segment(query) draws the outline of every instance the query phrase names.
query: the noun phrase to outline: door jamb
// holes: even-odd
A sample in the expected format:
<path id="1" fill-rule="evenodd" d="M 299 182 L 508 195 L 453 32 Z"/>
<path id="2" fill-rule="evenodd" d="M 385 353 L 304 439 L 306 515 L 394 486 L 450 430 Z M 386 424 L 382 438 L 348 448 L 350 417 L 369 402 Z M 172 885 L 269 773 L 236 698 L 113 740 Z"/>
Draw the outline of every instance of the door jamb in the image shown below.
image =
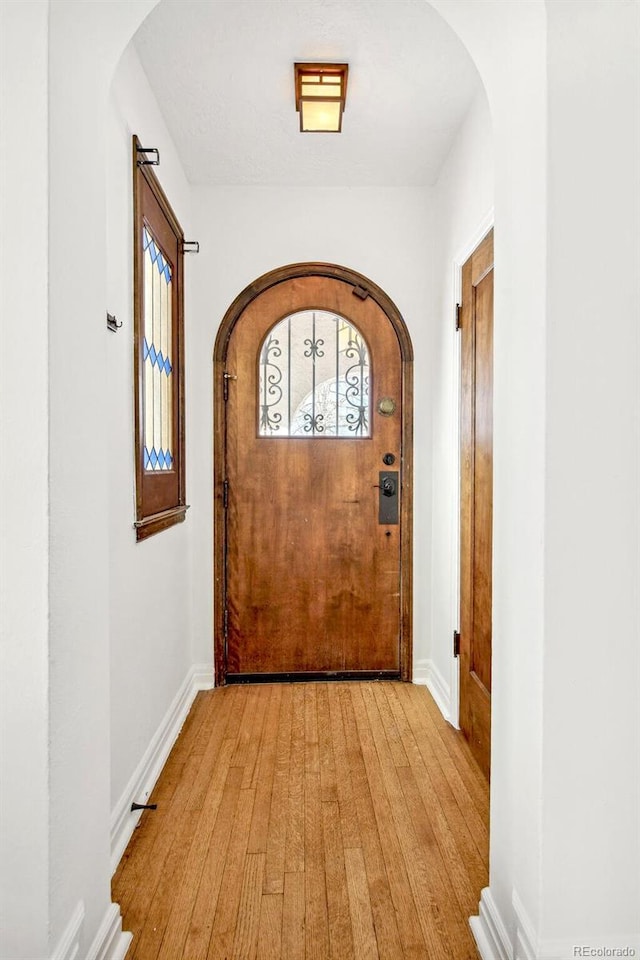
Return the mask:
<path id="1" fill-rule="evenodd" d="M 453 357 L 453 386 L 454 480 L 452 496 L 452 553 L 453 557 L 452 572 L 452 622 L 455 630 L 460 631 L 460 495 L 461 473 L 460 448 L 461 441 L 460 420 L 461 364 L 461 339 L 456 330 Z M 453 293 L 452 316 L 455 317 L 456 305 L 461 302 L 462 290 L 462 268 L 471 255 L 494 227 L 494 209 L 491 207 L 469 239 L 453 259 Z M 454 656 L 452 651 L 450 666 L 450 700 L 448 721 L 459 730 L 460 693 L 459 657 Z"/>
<path id="2" fill-rule="evenodd" d="M 226 524 L 225 520 L 226 432 L 224 375 L 229 341 L 236 322 L 249 303 L 266 290 L 284 281 L 309 276 L 330 277 L 359 288 L 362 296 L 371 296 L 385 313 L 395 331 L 400 346 L 402 387 L 402 466 L 401 530 L 400 629 L 400 675 L 402 680 L 411 682 L 413 671 L 413 375 L 413 350 L 408 329 L 397 307 L 382 289 L 362 274 L 335 264 L 309 262 L 293 264 L 270 271 L 249 284 L 236 298 L 225 313 L 216 337 L 213 360 L 214 396 L 213 424 L 214 502 L 214 662 L 216 687 L 226 683 L 225 610 Z"/>

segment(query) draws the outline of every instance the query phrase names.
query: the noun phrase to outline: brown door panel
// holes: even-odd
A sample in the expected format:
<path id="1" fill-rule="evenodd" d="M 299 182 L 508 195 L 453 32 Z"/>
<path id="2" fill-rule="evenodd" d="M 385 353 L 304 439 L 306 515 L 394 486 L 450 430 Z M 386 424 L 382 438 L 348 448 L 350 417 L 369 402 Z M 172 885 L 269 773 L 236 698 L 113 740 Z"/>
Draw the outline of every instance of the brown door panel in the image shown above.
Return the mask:
<path id="1" fill-rule="evenodd" d="M 489 776 L 490 764 L 492 622 L 492 529 L 493 507 L 493 235 L 491 231 L 463 266 L 462 277 L 461 336 L 461 527 L 460 724 L 482 769 Z"/>
<path id="2" fill-rule="evenodd" d="M 226 407 L 226 474 L 228 483 L 226 575 L 227 625 L 227 675 L 282 674 L 376 671 L 399 673 L 401 621 L 400 592 L 401 527 L 379 523 L 379 471 L 384 469 L 383 455 L 393 453 L 399 472 L 402 464 L 402 360 L 397 336 L 385 313 L 372 298 L 362 300 L 353 295 L 353 285 L 332 278 L 313 276 L 278 283 L 250 302 L 237 319 L 229 341 L 226 367 L 231 376 Z M 354 438 L 258 436 L 259 352 L 265 337 L 277 321 L 300 310 L 329 310 L 349 320 L 363 334 L 370 351 L 371 436 Z M 392 397 L 397 407 L 391 417 L 375 412 L 380 397 Z"/>

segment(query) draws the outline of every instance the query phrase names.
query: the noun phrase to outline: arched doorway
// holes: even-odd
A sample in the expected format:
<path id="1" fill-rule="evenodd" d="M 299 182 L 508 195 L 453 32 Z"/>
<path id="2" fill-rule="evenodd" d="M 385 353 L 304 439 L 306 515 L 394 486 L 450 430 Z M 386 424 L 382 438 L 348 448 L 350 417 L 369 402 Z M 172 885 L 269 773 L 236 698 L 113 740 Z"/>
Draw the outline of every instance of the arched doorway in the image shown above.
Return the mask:
<path id="1" fill-rule="evenodd" d="M 407 329 L 397 308 L 379 287 L 358 273 L 335 265 L 306 263 L 273 270 L 249 286 L 228 309 L 217 337 L 214 356 L 215 624 L 216 682 L 324 677 L 411 678 L 412 349 Z"/>
<path id="2" fill-rule="evenodd" d="M 526 380 L 521 377 L 517 403 L 507 404 L 497 431 L 502 438 L 500 472 L 534 490 L 543 490 L 543 460 L 539 426 L 543 419 L 544 357 L 539 328 L 544 318 L 544 229 L 546 157 L 542 133 L 545 129 L 544 24 L 527 24 L 525 43 L 514 47 L 511 20 L 502 10 L 484 11 L 484 20 L 446 0 L 433 3 L 467 43 L 487 80 L 496 122 L 496 154 L 502 161 L 496 195 L 496 219 L 502 223 L 499 255 L 504 261 L 503 275 L 511 280 L 498 292 L 496 315 L 511 319 L 499 332 L 499 359 L 504 381 L 510 360 L 530 354 Z M 50 189 L 56 202 L 50 235 L 52 239 L 51 334 L 55 357 L 80 334 L 87 354 L 101 351 L 100 331 L 86 323 L 86 315 L 99 315 L 104 308 L 103 292 L 105 239 L 102 235 L 104 200 L 99 178 L 86 178 L 85 159 L 75 148 L 74 131 L 81 122 L 87 139 L 100 154 L 105 135 L 103 101 L 114 62 L 139 22 L 154 4 L 114 11 L 109 3 L 82 8 L 53 4 L 51 76 L 59 83 L 52 95 L 53 163 Z M 508 500 L 500 516 L 501 556 L 516 559 L 500 566 L 501 635 L 517 637 L 518 648 L 537 664 L 542 642 L 536 615 L 521 617 L 521 611 L 542 610 L 539 567 L 534 568 L 533 600 L 530 576 L 520 574 L 520 566 L 536 566 L 543 544 L 537 535 L 539 510 L 529 511 L 534 519 L 524 532 L 518 524 L 518 502 Z M 536 774 L 540 767 L 537 735 L 532 737 L 534 749 L 513 750 L 512 700 L 524 711 L 539 704 L 538 685 L 525 683 L 518 655 L 509 659 L 498 680 L 502 694 L 501 734 L 498 746 L 502 774 L 495 789 L 498 799 L 497 830 L 492 839 L 497 865 L 507 861 L 506 851 L 511 850 L 512 819 L 503 815 L 507 799 L 517 798 L 531 787 L 521 768 L 526 762 Z M 106 567 L 107 520 L 79 469 L 72 495 L 77 520 L 62 542 L 77 547 L 87 544 L 86 570 Z M 107 420 L 107 401 L 97 389 L 84 391 L 81 403 L 58 403 L 51 419 L 51 448 L 56 451 L 55 473 L 68 468 L 67 447 L 59 447 L 63 421 Z M 68 646 L 79 649 L 83 626 L 105 602 L 105 578 L 93 576 L 90 590 L 72 603 L 85 613 L 72 621 Z M 97 697 L 93 685 L 86 685 L 87 711 L 99 730 L 91 737 L 91 756 L 96 755 L 96 739 L 108 754 L 107 724 L 102 705 L 107 700 L 108 671 L 103 669 Z M 86 230 L 92 242 L 77 247 L 72 281 L 59 265 L 71 237 L 80 236 Z M 96 637 L 82 675 L 95 679 L 95 650 L 105 650 L 104 631 Z M 85 754 L 70 747 L 68 765 L 82 783 Z M 57 579 L 68 577 L 74 551 L 66 548 L 63 559 L 55 557 Z M 90 844 L 83 855 L 99 871 L 101 863 Z M 524 813 L 515 822 L 525 821 L 519 835 L 537 838 L 535 826 L 528 832 Z M 68 821 L 77 833 L 76 809 L 68 804 Z M 53 502 L 53 514 L 67 520 L 68 510 Z M 85 533 L 89 519 L 99 533 L 89 541 Z M 67 203 L 66 183 L 74 186 L 74 204 Z M 95 23 L 97 16 L 109 17 L 108 30 Z M 64 29 L 67 8 L 74 29 Z M 85 685 L 76 683 L 73 697 L 78 698 Z M 64 227 L 55 210 L 65 208 Z M 517 743 L 528 740 L 516 730 Z M 68 703 L 60 694 L 53 701 Z M 523 801 L 516 809 L 530 810 Z M 77 714 L 78 702 L 70 701 Z M 509 22 L 503 31 L 501 18 Z"/>

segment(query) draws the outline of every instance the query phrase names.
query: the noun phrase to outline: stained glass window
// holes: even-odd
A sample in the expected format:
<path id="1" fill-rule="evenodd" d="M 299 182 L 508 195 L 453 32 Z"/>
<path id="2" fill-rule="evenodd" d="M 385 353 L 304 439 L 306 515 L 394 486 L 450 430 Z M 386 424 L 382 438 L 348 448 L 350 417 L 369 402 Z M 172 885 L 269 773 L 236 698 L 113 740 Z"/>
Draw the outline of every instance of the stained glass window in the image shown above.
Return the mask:
<path id="1" fill-rule="evenodd" d="M 270 330 L 262 344 L 259 359 L 259 435 L 289 437 L 369 437 L 370 403 L 369 389 L 370 375 L 369 352 L 363 336 L 352 323 L 343 317 L 324 310 L 304 310 L 286 317 Z"/>
<path id="2" fill-rule="evenodd" d="M 185 431 L 184 384 L 184 311 L 183 288 L 184 262 L 184 233 L 151 165 L 144 158 L 148 152 L 134 135 L 132 139 L 133 164 L 134 236 L 134 400 L 136 495 L 136 540 L 140 541 L 182 522 L 187 512 L 184 443 Z"/>
<path id="3" fill-rule="evenodd" d="M 173 465 L 173 418 L 172 401 L 173 397 L 172 376 L 172 269 L 147 224 L 143 229 L 144 284 L 144 330 L 143 351 L 144 373 L 144 471 L 170 471 Z"/>

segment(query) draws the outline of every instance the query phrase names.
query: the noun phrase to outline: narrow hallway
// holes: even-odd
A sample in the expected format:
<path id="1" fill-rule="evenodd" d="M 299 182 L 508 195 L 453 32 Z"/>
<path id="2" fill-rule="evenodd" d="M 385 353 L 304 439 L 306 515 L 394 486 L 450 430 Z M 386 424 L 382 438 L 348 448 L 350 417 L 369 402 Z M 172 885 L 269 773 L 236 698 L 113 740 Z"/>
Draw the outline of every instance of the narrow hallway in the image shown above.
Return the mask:
<path id="1" fill-rule="evenodd" d="M 222 960 L 226 958 L 315 958 L 319 960 L 361 958 L 471 960 L 477 956 L 468 921 L 488 880 L 488 787 L 462 736 L 445 722 L 425 688 L 401 683 L 335 683 L 230 686 L 199 694 L 151 798 L 158 810 L 145 812 L 113 879 L 113 899 L 121 905 L 124 928 L 135 935 L 126 960 Z"/>

